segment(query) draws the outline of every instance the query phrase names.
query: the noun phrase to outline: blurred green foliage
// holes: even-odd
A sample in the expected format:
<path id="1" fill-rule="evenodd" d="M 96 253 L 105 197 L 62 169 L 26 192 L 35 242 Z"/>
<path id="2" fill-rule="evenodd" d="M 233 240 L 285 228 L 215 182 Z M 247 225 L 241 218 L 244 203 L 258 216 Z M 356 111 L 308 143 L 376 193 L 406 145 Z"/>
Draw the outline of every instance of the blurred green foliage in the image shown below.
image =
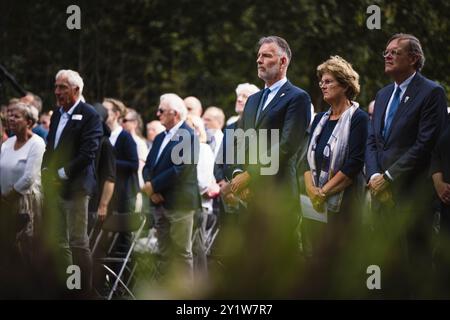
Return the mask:
<path id="1" fill-rule="evenodd" d="M 331 55 L 339 54 L 352 63 L 361 76 L 362 91 L 358 99 L 364 107 L 373 99 L 377 91 L 390 80 L 383 74 L 383 61 L 381 54 L 390 35 L 399 32 L 414 33 L 422 42 L 427 60 L 423 74 L 439 82 L 449 91 L 450 81 L 448 70 L 450 46 L 447 15 L 450 8 L 449 1 L 404 0 L 394 1 L 374 0 L 354 1 L 320 0 L 284 0 L 268 2 L 241 0 L 214 1 L 198 0 L 136 0 L 113 2 L 103 0 L 93 1 L 43 1 L 5 0 L 0 3 L 0 60 L 25 88 L 44 97 L 46 110 L 54 107 L 53 88 L 54 75 L 60 68 L 72 68 L 80 71 L 85 81 L 85 95 L 88 101 L 95 102 L 105 96 L 118 97 L 141 112 L 146 120 L 154 118 L 159 95 L 165 92 L 175 92 L 182 96 L 197 95 L 205 106 L 214 105 L 224 108 L 228 117 L 233 114 L 235 95 L 234 90 L 238 83 L 251 82 L 263 86 L 257 77 L 255 63 L 256 43 L 261 36 L 275 34 L 286 38 L 292 47 L 293 59 L 288 75 L 291 81 L 309 92 L 318 111 L 326 107 L 322 101 L 315 74 L 315 67 Z M 75 3 L 81 7 L 81 30 L 66 29 L 67 7 Z M 367 6 L 377 4 L 381 9 L 381 30 L 369 30 L 366 26 Z M 8 89 L 7 98 L 12 97 L 15 93 Z"/>

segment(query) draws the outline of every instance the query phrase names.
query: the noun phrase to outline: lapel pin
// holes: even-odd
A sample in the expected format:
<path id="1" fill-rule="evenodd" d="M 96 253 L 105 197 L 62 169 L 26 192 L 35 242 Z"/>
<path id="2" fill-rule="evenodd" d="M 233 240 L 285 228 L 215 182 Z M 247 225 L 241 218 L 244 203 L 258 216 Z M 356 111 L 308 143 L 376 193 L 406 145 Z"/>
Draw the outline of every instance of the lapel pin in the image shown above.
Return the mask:
<path id="1" fill-rule="evenodd" d="M 406 96 L 404 100 L 405 104 L 409 99 L 409 96 Z"/>
<path id="2" fill-rule="evenodd" d="M 280 98 L 284 96 L 285 94 L 286 93 L 282 93 L 280 96 Z"/>

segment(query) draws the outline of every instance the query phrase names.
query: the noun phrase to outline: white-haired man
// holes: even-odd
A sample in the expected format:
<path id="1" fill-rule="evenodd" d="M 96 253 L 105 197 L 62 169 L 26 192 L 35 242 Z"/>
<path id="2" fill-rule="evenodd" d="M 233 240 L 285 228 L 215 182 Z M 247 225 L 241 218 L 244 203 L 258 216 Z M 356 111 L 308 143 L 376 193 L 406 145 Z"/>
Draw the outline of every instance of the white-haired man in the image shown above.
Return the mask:
<path id="1" fill-rule="evenodd" d="M 224 135 L 222 131 L 225 121 L 225 115 L 222 109 L 214 106 L 209 106 L 205 111 L 202 118 L 204 123 L 207 130 L 207 143 L 211 148 L 214 153 L 215 158 L 216 157 L 220 148 L 222 141 Z"/>
<path id="2" fill-rule="evenodd" d="M 200 208 L 200 200 L 197 183 L 197 169 L 196 164 L 198 157 L 198 139 L 193 131 L 185 122 L 187 115 L 187 110 L 183 101 L 178 95 L 170 93 L 160 96 L 160 103 L 157 113 L 162 125 L 166 127 L 165 131 L 156 136 L 153 146 L 147 158 L 143 173 L 145 184 L 143 190 L 150 198 L 155 220 L 155 226 L 157 230 L 159 247 L 163 258 L 179 264 L 181 273 L 179 273 L 189 279 L 193 277 L 192 236 L 195 211 Z M 189 151 L 191 155 L 188 160 L 184 159 L 185 153 Z M 179 150 L 180 144 L 186 145 L 188 149 Z"/>
<path id="3" fill-rule="evenodd" d="M 203 110 L 202 105 L 200 100 L 194 96 L 189 96 L 184 99 L 184 102 L 187 109 L 188 114 L 189 114 L 200 117 L 202 116 Z"/>
<path id="4" fill-rule="evenodd" d="M 236 130 L 238 127 L 238 121 L 241 117 L 244 111 L 245 105 L 249 97 L 250 96 L 256 93 L 261 90 L 255 85 L 248 83 L 241 83 L 235 88 L 236 95 L 235 110 L 237 115 L 229 118 L 225 131 L 230 130 Z M 224 135 L 221 145 L 216 157 L 216 164 L 214 170 L 214 174 L 218 183 L 222 186 L 224 185 L 226 180 L 232 180 L 232 172 L 229 172 L 232 167 L 230 168 L 229 164 L 226 163 L 226 155 L 231 148 L 235 148 L 236 139 L 227 139 L 226 135 Z"/>
<path id="5" fill-rule="evenodd" d="M 56 207 L 62 230 L 59 229 L 59 243 L 63 252 L 66 263 L 76 265 L 81 269 L 81 294 L 89 294 L 91 283 L 92 264 L 87 231 L 88 207 L 89 198 L 96 185 L 94 161 L 102 132 L 101 120 L 93 107 L 81 101 L 81 97 L 83 89 L 83 80 L 76 71 L 68 70 L 61 70 L 56 74 L 55 92 L 58 108 L 52 115 L 46 150 L 43 160 L 42 171 L 45 182 L 46 207 L 52 210 Z"/>
<path id="6" fill-rule="evenodd" d="M 161 124 L 159 120 L 154 120 L 146 124 L 146 140 L 147 146 L 150 152 L 154 140 L 157 135 L 165 130 L 165 127 Z"/>
<path id="7" fill-rule="evenodd" d="M 248 98 L 248 97 L 257 92 L 261 90 L 256 86 L 256 85 L 248 83 L 242 83 L 237 86 L 235 90 L 236 94 L 235 111 L 238 115 L 233 116 L 228 119 L 226 124 L 228 129 L 228 126 L 233 125 L 233 130 L 237 120 L 240 118 L 244 110 L 246 102 Z"/>

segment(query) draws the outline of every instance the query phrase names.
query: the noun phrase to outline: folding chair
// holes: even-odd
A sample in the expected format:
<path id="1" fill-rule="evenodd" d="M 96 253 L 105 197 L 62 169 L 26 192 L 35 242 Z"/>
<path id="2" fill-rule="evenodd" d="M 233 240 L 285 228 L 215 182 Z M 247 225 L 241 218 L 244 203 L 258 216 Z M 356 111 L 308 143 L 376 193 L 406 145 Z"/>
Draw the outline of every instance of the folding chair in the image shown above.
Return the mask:
<path id="1" fill-rule="evenodd" d="M 113 284 L 105 294 L 106 299 L 111 300 L 114 295 L 118 296 L 118 287 L 122 288 L 132 299 L 136 299 L 130 288 L 130 284 L 133 278 L 134 273 L 136 269 L 136 263 L 130 260 L 134 248 L 144 228 L 146 220 L 144 215 L 136 213 L 131 214 L 114 214 L 107 217 L 102 226 L 93 246 L 92 251 L 94 259 L 94 263 L 100 264 L 102 268 L 106 272 L 105 277 L 109 281 L 113 280 Z M 129 246 L 122 252 L 113 251 L 117 246 L 117 242 L 119 235 L 125 233 L 132 233 Z M 108 247 L 104 253 L 105 257 L 99 257 L 100 247 Z M 108 240 L 112 234 L 112 241 Z"/>
<path id="2" fill-rule="evenodd" d="M 206 255 L 209 256 L 211 252 L 211 249 L 218 234 L 220 229 L 218 223 L 218 218 L 213 214 L 211 214 L 207 216 L 206 232 L 206 237 L 205 241 L 206 247 Z"/>

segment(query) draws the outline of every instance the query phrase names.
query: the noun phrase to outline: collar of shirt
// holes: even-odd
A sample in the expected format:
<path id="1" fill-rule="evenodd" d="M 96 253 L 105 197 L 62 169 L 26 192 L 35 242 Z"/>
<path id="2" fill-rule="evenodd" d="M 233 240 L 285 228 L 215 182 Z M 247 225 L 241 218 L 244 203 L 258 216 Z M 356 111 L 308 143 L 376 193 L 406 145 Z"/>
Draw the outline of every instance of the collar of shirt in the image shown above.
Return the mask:
<path id="1" fill-rule="evenodd" d="M 402 101 L 403 96 L 408 86 L 412 80 L 416 73 L 415 71 L 414 74 L 413 74 L 399 85 L 398 84 L 394 82 L 394 89 L 388 102 L 388 105 L 385 112 L 384 119 L 385 123 L 386 123 L 394 96 L 396 91 L 399 86 L 401 91 L 400 96 L 400 101 Z"/>
<path id="2" fill-rule="evenodd" d="M 169 139 L 174 136 L 175 132 L 180 128 L 183 123 L 182 119 L 181 121 L 178 122 L 175 126 L 170 129 L 171 130 L 166 131 L 166 137 L 169 137 Z"/>
<path id="3" fill-rule="evenodd" d="M 281 87 L 287 82 L 287 78 L 285 77 L 281 79 L 273 84 L 272 86 L 268 87 L 270 90 L 270 92 L 265 103 L 263 107 L 264 110 L 266 106 L 267 106 L 276 95 Z M 267 88 L 267 87 L 268 86 L 264 87 Z"/>
<path id="4" fill-rule="evenodd" d="M 163 131 L 165 132 L 165 136 L 162 142 L 159 150 L 157 156 L 156 161 L 157 163 L 163 151 L 171 139 L 182 125 L 184 121 L 180 121 L 173 127 L 169 130 L 167 131 Z"/>
<path id="5" fill-rule="evenodd" d="M 65 127 L 68 122 L 69 122 L 71 114 L 75 111 L 74 110 L 79 103 L 81 99 L 80 97 L 71 108 L 66 113 L 63 108 L 64 107 L 60 107 L 59 111 L 61 115 L 59 121 L 56 131 L 55 135 L 54 148 L 58 146 L 60 138 Z"/>
<path id="6" fill-rule="evenodd" d="M 109 139 L 112 145 L 115 146 L 117 140 L 119 136 L 123 129 L 120 125 L 112 131 L 111 132 Z"/>
<path id="7" fill-rule="evenodd" d="M 61 114 L 62 115 L 66 114 L 70 116 L 73 112 L 76 106 L 80 103 L 81 99 L 82 98 L 78 98 L 78 99 L 70 109 L 66 112 L 64 111 L 63 107 L 60 107 L 59 111 Z"/>
<path id="8" fill-rule="evenodd" d="M 395 85 L 393 93 L 393 95 L 399 86 L 401 91 L 400 97 L 400 101 L 402 100 L 403 96 L 404 92 L 405 93 L 408 86 L 416 74 L 416 72 L 413 73 L 413 74 L 400 84 L 395 83 Z"/>

